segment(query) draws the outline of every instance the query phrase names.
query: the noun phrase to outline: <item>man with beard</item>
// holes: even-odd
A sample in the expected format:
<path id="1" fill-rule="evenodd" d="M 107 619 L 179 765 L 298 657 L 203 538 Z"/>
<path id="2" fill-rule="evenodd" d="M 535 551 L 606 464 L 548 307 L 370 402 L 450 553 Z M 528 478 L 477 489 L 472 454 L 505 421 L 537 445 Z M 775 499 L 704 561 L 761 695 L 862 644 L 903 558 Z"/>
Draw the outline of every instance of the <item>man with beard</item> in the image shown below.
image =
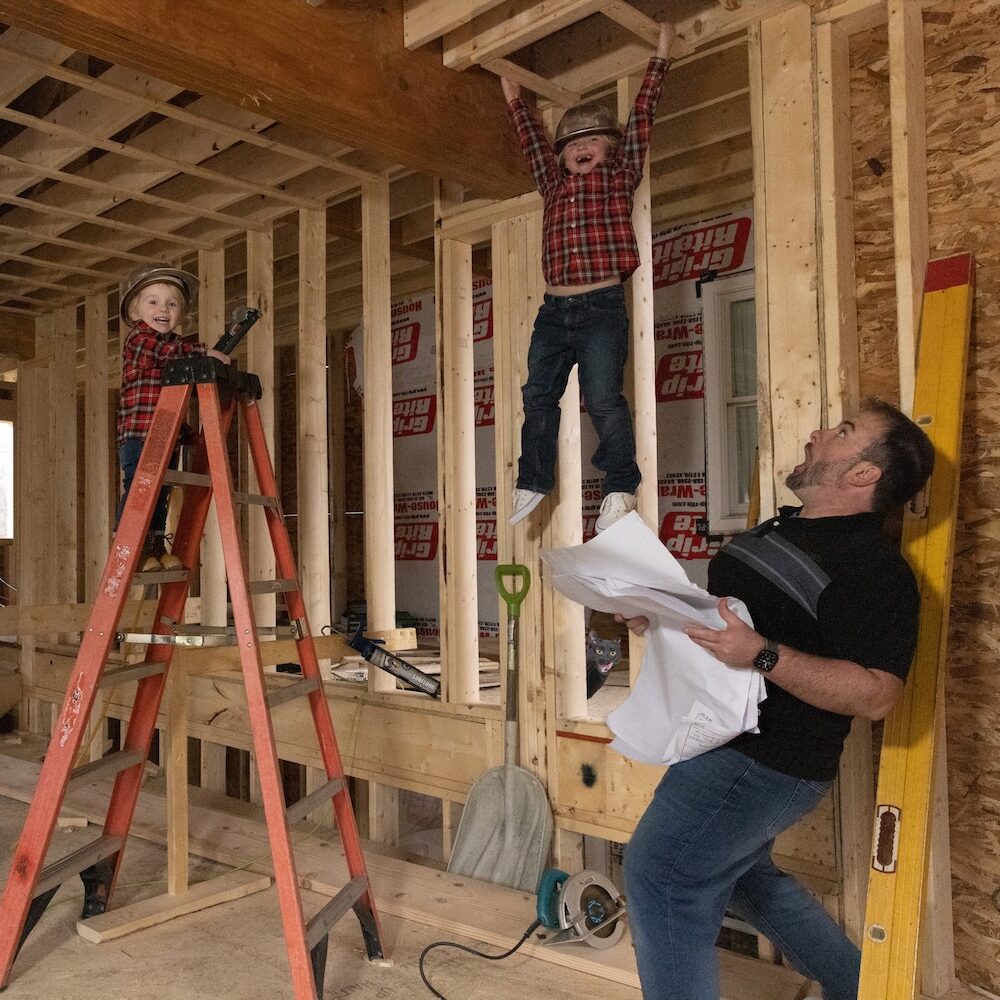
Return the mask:
<path id="1" fill-rule="evenodd" d="M 727 745 L 670 767 L 628 844 L 625 859 L 625 890 L 643 994 L 648 1000 L 719 1000 L 715 943 L 727 907 L 767 936 L 798 971 L 821 984 L 823 1000 L 856 1000 L 861 953 L 812 895 L 771 860 L 773 839 L 817 805 L 830 788 L 853 716 L 883 719 L 901 694 L 917 640 L 919 596 L 913 574 L 882 527 L 884 514 L 904 505 L 922 488 L 933 466 L 933 447 L 923 431 L 891 405 L 868 400 L 856 416 L 811 435 L 803 459 L 785 481 L 801 502 L 728 543 L 710 562 L 708 590 L 719 597 L 724 629 L 688 627 L 688 637 L 732 668 L 763 670 L 768 698 L 761 705 L 759 732 L 742 734 Z M 752 629 L 728 610 L 726 595 L 744 600 L 755 624 Z M 638 617 L 627 624 L 640 635 L 649 622 Z"/>

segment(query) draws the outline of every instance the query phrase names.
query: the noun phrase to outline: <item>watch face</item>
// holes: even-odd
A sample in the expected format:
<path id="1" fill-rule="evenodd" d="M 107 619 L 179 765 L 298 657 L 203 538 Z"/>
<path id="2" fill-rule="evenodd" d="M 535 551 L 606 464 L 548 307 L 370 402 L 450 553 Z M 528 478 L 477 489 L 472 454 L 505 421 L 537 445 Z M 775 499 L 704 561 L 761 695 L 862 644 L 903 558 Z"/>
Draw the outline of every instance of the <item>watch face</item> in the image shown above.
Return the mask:
<path id="1" fill-rule="evenodd" d="M 771 671 L 778 661 L 778 653 L 766 647 L 758 653 L 754 660 L 754 666 L 762 672 L 766 673 Z"/>

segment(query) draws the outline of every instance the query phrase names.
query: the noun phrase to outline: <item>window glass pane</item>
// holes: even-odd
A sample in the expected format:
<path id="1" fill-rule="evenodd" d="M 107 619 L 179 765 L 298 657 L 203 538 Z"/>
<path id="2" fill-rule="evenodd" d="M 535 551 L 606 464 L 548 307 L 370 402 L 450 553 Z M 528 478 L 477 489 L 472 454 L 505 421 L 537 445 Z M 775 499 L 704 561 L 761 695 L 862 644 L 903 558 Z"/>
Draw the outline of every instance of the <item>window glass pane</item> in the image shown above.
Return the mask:
<path id="1" fill-rule="evenodd" d="M 736 492 L 736 502 L 740 504 L 748 504 L 753 462 L 757 445 L 757 414 L 756 405 L 736 407 L 735 417 L 736 427 L 736 469 L 737 473 Z"/>
<path id="2" fill-rule="evenodd" d="M 13 469 L 14 465 L 13 444 L 13 423 L 9 421 L 0 421 L 0 538 L 13 538 Z"/>
<path id="3" fill-rule="evenodd" d="M 755 396 L 757 389 L 755 315 L 755 299 L 749 298 L 730 302 L 732 397 Z"/>

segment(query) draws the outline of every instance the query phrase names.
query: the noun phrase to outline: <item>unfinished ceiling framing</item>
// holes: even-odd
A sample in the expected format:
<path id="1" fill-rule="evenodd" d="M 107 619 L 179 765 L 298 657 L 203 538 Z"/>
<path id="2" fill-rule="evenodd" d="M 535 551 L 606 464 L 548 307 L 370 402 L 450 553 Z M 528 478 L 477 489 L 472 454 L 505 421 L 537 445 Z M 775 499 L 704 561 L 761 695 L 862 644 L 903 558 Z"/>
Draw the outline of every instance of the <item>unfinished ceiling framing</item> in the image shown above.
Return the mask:
<path id="1" fill-rule="evenodd" d="M 276 119 L 277 102 L 247 92 L 237 105 L 219 88 L 192 89 L 182 56 L 169 82 L 141 70 L 152 63 L 140 40 L 115 63 L 115 40 L 101 40 L 91 21 L 81 28 L 79 8 L 105 6 L 97 0 L 59 3 L 65 17 L 16 0 L 0 5 L 0 89 L 0 355 L 10 362 L 32 356 L 34 318 L 106 289 L 111 294 L 137 262 L 158 259 L 193 267 L 196 251 L 226 246 L 227 298 L 234 305 L 245 295 L 245 232 L 275 227 L 275 329 L 278 342 L 294 340 L 297 325 L 298 209 L 327 207 L 328 327 L 353 327 L 361 314 L 361 180 L 378 175 L 390 178 L 391 266 L 395 297 L 433 287 L 434 178 L 457 181 L 466 203 L 498 194 L 490 178 L 470 187 L 467 160 L 481 155 L 483 130 L 503 161 L 512 139 L 494 73 L 504 74 L 537 93 L 541 112 L 586 98 L 616 100 L 618 82 L 641 72 L 655 39 L 657 18 L 674 18 L 683 36 L 653 131 L 651 170 L 654 223 L 753 197 L 746 28 L 754 19 L 800 0 L 675 0 L 658 3 L 585 0 L 534 2 L 407 0 L 374 27 L 392 32 L 374 41 L 384 64 L 411 75 L 417 58 L 422 82 L 430 58 L 450 82 L 452 100 L 425 107 L 426 132 L 468 130 L 468 148 L 437 163 L 417 154 L 407 165 L 386 157 L 376 121 L 391 117 L 387 93 L 367 102 L 371 128 L 353 131 L 350 145 L 323 127 L 311 129 Z M 335 39 L 342 11 L 295 0 L 287 15 L 317 38 Z M 492 103 L 488 122 L 474 107 L 485 83 Z M 511 192 L 526 191 L 531 183 L 519 168 L 508 178 Z M 472 115 L 458 113 L 474 81 Z M 476 256 L 477 271 L 490 270 L 486 251 Z M 353 73 L 346 54 L 339 73 Z"/>

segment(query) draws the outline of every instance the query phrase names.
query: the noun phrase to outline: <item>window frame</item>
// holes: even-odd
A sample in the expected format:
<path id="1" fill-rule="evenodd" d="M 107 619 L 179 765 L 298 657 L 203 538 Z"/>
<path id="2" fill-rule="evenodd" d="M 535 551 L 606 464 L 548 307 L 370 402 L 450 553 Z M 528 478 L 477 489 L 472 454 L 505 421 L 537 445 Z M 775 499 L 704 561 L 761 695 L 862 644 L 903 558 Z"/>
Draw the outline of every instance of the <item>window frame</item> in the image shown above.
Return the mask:
<path id="1" fill-rule="evenodd" d="M 730 306 L 734 301 L 755 301 L 754 271 L 746 269 L 701 285 L 703 320 L 703 365 L 705 374 L 706 478 L 708 531 L 712 534 L 732 534 L 745 529 L 750 504 L 732 500 L 738 480 L 734 476 L 736 442 L 732 432 L 729 416 L 732 408 L 753 404 L 755 414 L 759 414 L 759 391 L 752 396 L 731 397 L 730 390 L 732 335 Z M 748 470 L 752 484 L 753 467 Z"/>

